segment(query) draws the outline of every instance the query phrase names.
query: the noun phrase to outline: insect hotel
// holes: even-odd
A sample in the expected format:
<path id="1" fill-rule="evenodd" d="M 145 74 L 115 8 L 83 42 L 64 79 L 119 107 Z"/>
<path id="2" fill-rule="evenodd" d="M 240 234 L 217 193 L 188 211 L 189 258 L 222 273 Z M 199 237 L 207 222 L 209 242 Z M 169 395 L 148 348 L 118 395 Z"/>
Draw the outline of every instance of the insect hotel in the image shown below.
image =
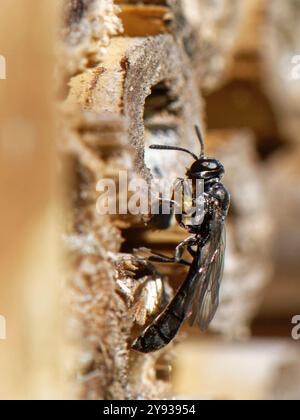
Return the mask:
<path id="1" fill-rule="evenodd" d="M 0 104 L 0 181 L 2 189 L 0 314 L 5 334 L 0 331 L 0 399 L 160 400 L 249 399 L 300 399 L 299 350 L 300 287 L 299 282 L 299 138 L 300 86 L 298 75 L 300 2 L 293 0 L 79 0 L 2 0 L 0 19 Z M 118 413 L 112 403 L 106 407 L 110 413 Z"/>

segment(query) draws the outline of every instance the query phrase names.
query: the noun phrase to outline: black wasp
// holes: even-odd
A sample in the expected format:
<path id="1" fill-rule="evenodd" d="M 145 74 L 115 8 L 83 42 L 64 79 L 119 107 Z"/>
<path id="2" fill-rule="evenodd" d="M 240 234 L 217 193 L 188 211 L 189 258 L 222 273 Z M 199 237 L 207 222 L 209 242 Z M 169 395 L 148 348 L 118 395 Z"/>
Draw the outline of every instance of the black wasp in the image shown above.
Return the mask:
<path id="1" fill-rule="evenodd" d="M 230 203 L 230 196 L 224 185 L 220 181 L 225 172 L 223 166 L 218 160 L 206 157 L 203 139 L 197 126 L 196 131 L 201 147 L 200 157 L 185 149 L 171 146 L 152 145 L 150 149 L 167 150 L 176 150 L 190 154 L 195 160 L 185 175 L 192 180 L 202 180 L 204 184 L 203 198 L 204 202 L 204 217 L 199 224 L 186 224 L 183 214 L 177 214 L 176 218 L 179 224 L 191 234 L 187 239 L 178 245 L 173 258 L 166 257 L 160 254 L 154 254 L 148 259 L 153 262 L 166 263 L 177 263 L 189 266 L 189 270 L 186 278 L 173 299 L 163 311 L 145 330 L 140 337 L 136 339 L 132 345 L 132 349 L 145 353 L 156 351 L 164 347 L 174 338 L 183 322 L 188 318 L 191 325 L 197 323 L 202 331 L 206 330 L 214 317 L 218 307 L 220 283 L 223 275 L 225 246 L 225 219 L 227 215 Z M 193 259 L 191 263 L 183 258 L 183 254 L 187 250 Z M 197 198 L 193 190 L 193 204 L 198 203 Z"/>

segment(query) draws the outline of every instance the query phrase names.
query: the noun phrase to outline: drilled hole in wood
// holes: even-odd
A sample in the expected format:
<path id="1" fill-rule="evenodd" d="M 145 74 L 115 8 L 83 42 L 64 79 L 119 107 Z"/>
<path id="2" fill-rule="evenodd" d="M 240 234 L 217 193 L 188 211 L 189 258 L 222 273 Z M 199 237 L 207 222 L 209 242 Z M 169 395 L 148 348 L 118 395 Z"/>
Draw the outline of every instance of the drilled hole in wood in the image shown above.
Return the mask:
<path id="1" fill-rule="evenodd" d="M 123 0 L 115 2 L 120 6 L 119 18 L 121 19 L 123 27 L 123 34 L 130 37 L 145 36 L 153 36 L 172 32 L 172 24 L 174 20 L 174 16 L 171 8 L 167 1 L 158 0 L 140 1 L 133 1 Z"/>
<path id="2" fill-rule="evenodd" d="M 144 118 L 146 126 L 150 124 L 152 120 L 156 117 L 166 118 L 167 115 L 175 117 L 180 115 L 181 109 L 178 105 L 178 97 L 172 93 L 170 86 L 171 86 L 172 82 L 163 82 L 159 83 L 152 87 L 151 93 L 147 98 L 145 104 Z"/>
<path id="3" fill-rule="evenodd" d="M 163 381 L 168 383 L 171 382 L 172 378 L 172 362 L 171 357 L 167 354 L 163 353 L 156 361 L 155 366 L 155 371 L 157 380 Z"/>
<path id="4" fill-rule="evenodd" d="M 159 144 L 178 145 L 180 142 L 180 126 L 182 122 L 181 116 L 183 113 L 178 96 L 172 92 L 172 81 L 163 81 L 152 87 L 151 93 L 147 98 L 145 102 L 144 115 L 145 137 L 145 164 L 150 170 L 152 176 L 157 178 L 168 179 L 171 177 L 175 180 L 177 176 L 176 169 L 173 164 L 174 160 L 170 152 L 158 151 L 149 149 L 150 144 Z M 130 253 L 136 248 L 143 247 L 150 248 L 159 252 L 166 252 L 171 255 L 175 248 L 178 238 L 174 239 L 174 235 L 168 233 L 174 220 L 172 214 L 158 214 L 151 217 L 147 224 L 136 226 L 123 230 L 122 235 L 125 240 L 121 251 Z"/>
<path id="5" fill-rule="evenodd" d="M 144 118 L 145 132 L 145 164 L 150 170 L 153 176 L 163 179 L 175 175 L 172 171 L 175 171 L 169 165 L 170 159 L 172 155 L 165 152 L 156 153 L 157 151 L 148 149 L 151 144 L 158 144 L 175 145 L 179 143 L 180 139 L 179 128 L 182 123 L 181 116 L 183 112 L 178 96 L 172 92 L 172 81 L 163 81 L 152 87 L 151 93 L 147 98 L 145 102 Z"/>

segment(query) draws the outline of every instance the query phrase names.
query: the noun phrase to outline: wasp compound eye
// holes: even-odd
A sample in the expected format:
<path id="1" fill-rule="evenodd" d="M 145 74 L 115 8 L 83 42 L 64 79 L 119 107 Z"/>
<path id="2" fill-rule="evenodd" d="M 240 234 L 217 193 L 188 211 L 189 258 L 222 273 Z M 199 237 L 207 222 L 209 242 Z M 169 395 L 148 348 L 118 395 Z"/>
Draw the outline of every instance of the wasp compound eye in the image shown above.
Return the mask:
<path id="1" fill-rule="evenodd" d="M 217 169 L 217 164 L 215 162 L 207 161 L 205 162 L 203 162 L 202 165 L 207 168 L 211 170 Z"/>
<path id="2" fill-rule="evenodd" d="M 224 168 L 223 166 L 218 160 L 214 159 L 200 159 L 195 162 L 188 171 L 187 174 L 188 177 L 193 178 L 199 179 L 210 180 L 216 178 L 221 178 L 224 174 Z"/>

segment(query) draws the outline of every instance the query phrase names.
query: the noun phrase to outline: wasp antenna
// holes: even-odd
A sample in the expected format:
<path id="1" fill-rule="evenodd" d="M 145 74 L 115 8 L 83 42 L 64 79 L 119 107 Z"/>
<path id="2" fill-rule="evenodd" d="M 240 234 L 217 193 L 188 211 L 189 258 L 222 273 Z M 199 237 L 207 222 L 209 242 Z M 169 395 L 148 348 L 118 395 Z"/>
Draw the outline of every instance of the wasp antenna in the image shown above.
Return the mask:
<path id="1" fill-rule="evenodd" d="M 198 158 L 195 154 L 188 150 L 183 148 L 174 146 L 160 145 L 152 145 L 151 144 L 150 149 L 163 150 L 167 150 L 180 151 L 186 153 L 190 155 L 196 160 L 198 160 Z"/>
<path id="2" fill-rule="evenodd" d="M 199 127 L 199 126 L 196 125 L 195 128 L 196 133 L 200 143 L 201 149 L 201 151 L 200 158 L 204 158 L 205 156 L 205 147 L 204 142 L 201 131 Z"/>

